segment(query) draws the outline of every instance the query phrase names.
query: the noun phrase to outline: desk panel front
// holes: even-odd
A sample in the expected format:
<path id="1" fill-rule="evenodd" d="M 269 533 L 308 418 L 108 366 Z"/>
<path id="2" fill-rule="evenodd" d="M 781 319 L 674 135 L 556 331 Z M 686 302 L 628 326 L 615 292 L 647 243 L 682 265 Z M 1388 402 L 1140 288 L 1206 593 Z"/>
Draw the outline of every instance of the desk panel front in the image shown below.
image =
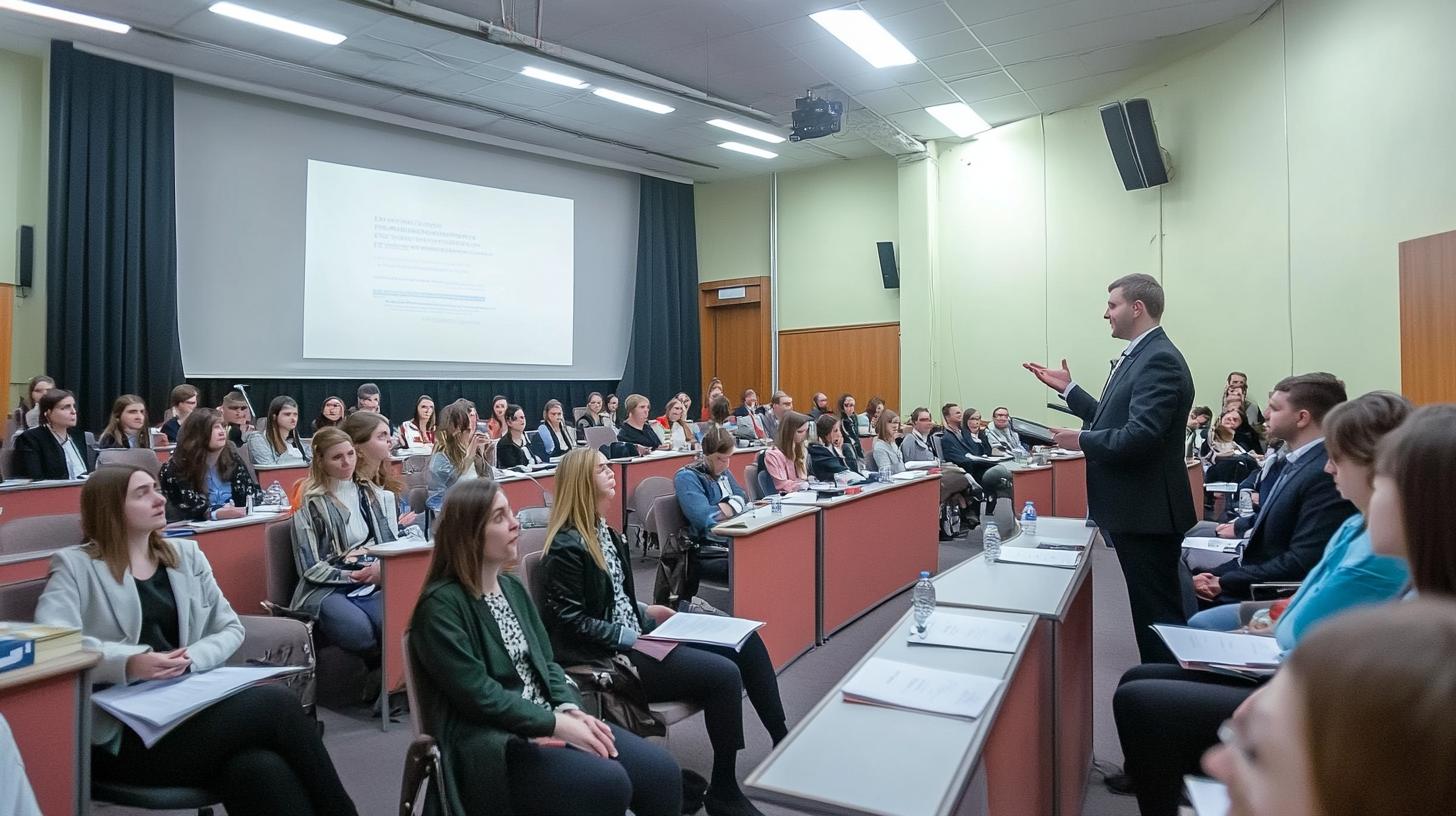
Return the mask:
<path id="1" fill-rule="evenodd" d="M 781 670 L 815 645 L 817 636 L 816 557 L 817 513 L 808 512 L 733 538 L 730 554 L 731 615 L 766 622 L 759 631 L 776 670 Z"/>
<path id="2" fill-rule="evenodd" d="M 1084 456 L 1052 459 L 1053 495 L 1051 514 L 1058 517 L 1085 518 L 1088 512 L 1086 475 L 1086 460 Z M 1042 510 L 1038 514 L 1045 514 Z"/>
<path id="3" fill-rule="evenodd" d="M 513 511 L 518 512 L 524 508 L 546 506 L 543 491 L 555 494 L 554 474 L 534 476 L 535 482 L 525 478 L 513 479 L 503 479 L 498 482 L 505 493 Z"/>
<path id="4" fill-rule="evenodd" d="M 402 638 L 409 625 L 421 592 L 425 584 L 433 551 L 432 545 L 422 543 L 416 547 L 409 547 L 396 552 L 376 552 L 380 569 L 379 587 L 383 593 L 383 617 L 381 633 L 382 694 L 404 688 L 404 658 L 402 650 Z M 380 726 L 386 729 L 388 720 L 384 717 Z"/>
<path id="5" fill-rule="evenodd" d="M 1052 508 L 1054 489 L 1052 466 L 1031 466 L 1029 467 L 1011 467 L 1013 482 L 1013 508 L 1018 516 L 1027 501 L 1032 501 L 1038 510 L 1038 515 L 1050 515 L 1040 508 Z"/>
<path id="6" fill-rule="evenodd" d="M 252 523 L 219 529 L 194 532 L 190 534 L 208 560 L 219 588 L 238 614 L 261 614 L 260 604 L 267 599 L 267 557 L 266 529 L 270 523 L 289 520 L 287 515 L 271 514 Z"/>
<path id="7" fill-rule="evenodd" d="M 9 489 L 0 490 L 0 506 L 3 510 L 0 520 L 6 522 L 21 518 L 49 515 L 79 513 L 80 509 L 79 499 L 82 483 L 76 482 L 45 487 Z"/>
<path id="8" fill-rule="evenodd" d="M 11 730 L 42 814 L 81 814 L 90 797 L 85 785 L 89 763 L 89 670 L 99 659 L 95 652 L 82 652 L 0 675 L 0 710 Z"/>
<path id="9" fill-rule="evenodd" d="M 915 582 L 921 571 L 936 571 L 938 563 L 938 535 L 939 479 L 925 478 L 877 489 L 863 496 L 821 506 L 820 522 L 822 625 L 821 637 L 827 637 Z"/>

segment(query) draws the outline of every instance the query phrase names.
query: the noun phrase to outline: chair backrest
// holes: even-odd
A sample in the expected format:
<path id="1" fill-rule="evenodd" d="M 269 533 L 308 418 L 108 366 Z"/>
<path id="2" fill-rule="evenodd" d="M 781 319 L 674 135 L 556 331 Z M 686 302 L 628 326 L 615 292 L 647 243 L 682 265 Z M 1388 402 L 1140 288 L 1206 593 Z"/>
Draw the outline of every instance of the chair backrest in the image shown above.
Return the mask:
<path id="1" fill-rule="evenodd" d="M 4 438 L 0 438 L 0 447 L 9 447 L 13 438 L 20 426 L 16 418 L 19 412 L 18 407 L 15 412 L 7 416 L 5 424 Z"/>
<path id="2" fill-rule="evenodd" d="M 615 431 L 610 428 L 602 426 L 591 426 L 586 429 L 586 445 L 595 449 L 604 445 L 608 445 L 617 440 L 617 435 Z"/>
<path id="3" fill-rule="evenodd" d="M 748 464 L 745 469 L 745 490 L 751 500 L 756 501 L 763 497 L 758 478 L 760 470 L 756 464 Z"/>
<path id="4" fill-rule="evenodd" d="M 94 432 L 88 431 L 84 432 L 85 447 L 95 450 L 97 446 L 97 441 Z"/>
<path id="5" fill-rule="evenodd" d="M 427 487 L 422 486 L 410 487 L 407 498 L 411 512 L 423 513 L 426 507 L 426 503 L 428 498 L 428 491 Z"/>
<path id="6" fill-rule="evenodd" d="M 929 440 L 931 449 L 938 460 L 944 460 L 941 443 L 943 432 L 935 432 L 930 435 Z"/>
<path id="7" fill-rule="evenodd" d="M 657 497 L 652 506 L 650 516 L 651 528 L 656 535 L 663 556 L 680 554 L 685 540 L 684 530 L 687 526 L 687 520 L 681 509 L 675 494 Z"/>
<path id="8" fill-rule="evenodd" d="M 111 448 L 99 451 L 97 458 L 97 466 L 116 465 L 125 465 L 139 467 L 145 470 L 154 477 L 158 476 L 161 464 L 154 450 L 139 448 L 135 449 Z"/>
<path id="9" fill-rule="evenodd" d="M 258 482 L 258 476 L 250 447 L 246 444 L 234 446 L 236 452 L 244 464 L 252 480 L 256 483 Z"/>
<path id="10" fill-rule="evenodd" d="M 0 479 L 12 479 L 15 450 L 13 446 L 9 445 L 0 449 Z"/>
<path id="11" fill-rule="evenodd" d="M 586 414 L 588 410 L 584 405 L 579 407 L 573 407 L 573 422 L 580 421 Z"/>
<path id="12" fill-rule="evenodd" d="M 431 454 L 411 454 L 402 464 L 402 474 L 405 484 L 411 488 L 427 486 L 429 477 L 428 466 Z"/>
<path id="13" fill-rule="evenodd" d="M 265 566 L 267 582 L 267 599 L 273 603 L 282 606 L 290 605 L 298 580 L 292 537 L 292 522 L 286 520 L 272 523 L 267 526 L 265 532 L 266 545 L 265 554 Z"/>
<path id="14" fill-rule="evenodd" d="M 523 528 L 520 532 L 517 543 L 518 549 L 518 558 L 522 559 L 531 554 L 543 551 L 546 543 L 546 527 L 534 527 L 532 528 Z"/>
<path id="15" fill-rule="evenodd" d="M 637 524 L 645 526 L 648 513 L 653 507 L 656 500 L 663 496 L 675 496 L 675 489 L 673 480 L 666 477 L 654 476 L 642 480 L 635 488 L 632 495 L 628 498 L 629 506 L 629 514 L 634 515 Z"/>
<path id="16" fill-rule="evenodd" d="M 83 537 L 79 513 L 69 513 L 18 518 L 0 524 L 0 555 L 5 555 L 61 548 L 82 543 Z"/>
<path id="17" fill-rule="evenodd" d="M 403 672 L 413 734 L 417 737 L 430 733 L 424 722 L 425 713 L 418 703 L 419 689 L 413 668 L 412 655 L 410 649 L 410 630 L 406 629 L 401 638 Z"/>
<path id="18" fill-rule="evenodd" d="M 34 619 L 35 610 L 40 596 L 47 582 L 47 578 L 42 577 L 27 581 L 0 586 L 0 619 L 11 621 L 29 621 Z"/>
<path id="19" fill-rule="evenodd" d="M 539 610 L 544 598 L 544 572 L 538 568 L 544 555 L 544 551 L 539 550 L 525 555 L 522 559 L 520 566 L 520 578 L 533 602 Z"/>

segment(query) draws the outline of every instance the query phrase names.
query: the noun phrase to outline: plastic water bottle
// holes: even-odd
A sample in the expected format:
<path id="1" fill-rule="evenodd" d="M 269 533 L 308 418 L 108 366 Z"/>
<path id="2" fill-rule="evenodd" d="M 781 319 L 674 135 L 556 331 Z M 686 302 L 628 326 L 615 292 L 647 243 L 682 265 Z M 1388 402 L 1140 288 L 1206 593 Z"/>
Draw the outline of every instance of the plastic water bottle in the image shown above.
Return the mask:
<path id="1" fill-rule="evenodd" d="M 288 504 L 286 491 L 278 481 L 274 480 L 265 491 L 262 504 L 270 506 L 284 506 Z"/>
<path id="2" fill-rule="evenodd" d="M 930 579 L 930 571 L 921 571 L 919 578 L 912 591 L 912 608 L 915 626 L 915 632 L 922 640 L 925 636 L 927 623 L 936 606 L 936 600 L 935 589 Z"/>
<path id="3" fill-rule="evenodd" d="M 994 563 L 999 559 L 1001 548 L 1001 540 L 997 524 L 993 521 L 988 524 L 983 536 L 983 550 L 985 558 L 988 563 Z"/>
<path id="4" fill-rule="evenodd" d="M 1037 515 L 1033 501 L 1027 501 L 1024 506 L 1021 516 L 1021 526 L 1024 533 L 1032 535 L 1035 535 L 1037 531 Z"/>
<path id="5" fill-rule="evenodd" d="M 1238 514 L 1245 518 L 1253 516 L 1254 512 L 1252 500 L 1252 491 L 1249 489 L 1243 489 L 1239 491 L 1238 500 Z"/>
<path id="6" fill-rule="evenodd" d="M 771 513 L 776 514 L 781 514 L 783 510 L 782 495 L 781 493 L 776 492 L 770 495 L 770 503 Z"/>

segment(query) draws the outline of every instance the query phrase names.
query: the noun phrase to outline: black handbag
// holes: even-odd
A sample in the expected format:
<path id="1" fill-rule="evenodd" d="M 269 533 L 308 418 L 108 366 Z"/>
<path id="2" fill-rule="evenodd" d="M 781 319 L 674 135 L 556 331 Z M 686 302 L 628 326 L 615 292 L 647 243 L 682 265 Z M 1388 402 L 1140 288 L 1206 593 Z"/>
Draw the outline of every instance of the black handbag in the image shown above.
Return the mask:
<path id="1" fill-rule="evenodd" d="M 566 674 L 576 685 L 582 700 L 582 707 L 587 713 L 628 730 L 644 738 L 666 736 L 668 726 L 650 710 L 640 676 L 631 662 L 624 655 L 615 655 L 607 659 L 562 667 Z"/>

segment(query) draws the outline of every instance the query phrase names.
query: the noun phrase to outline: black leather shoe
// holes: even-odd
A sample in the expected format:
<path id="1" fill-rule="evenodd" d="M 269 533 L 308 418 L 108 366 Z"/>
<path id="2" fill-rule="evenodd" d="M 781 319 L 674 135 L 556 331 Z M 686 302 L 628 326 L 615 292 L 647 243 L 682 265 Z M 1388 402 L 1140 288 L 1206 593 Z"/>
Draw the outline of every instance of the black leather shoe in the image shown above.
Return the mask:
<path id="1" fill-rule="evenodd" d="M 1111 793 L 1119 795 L 1130 796 L 1135 795 L 1135 790 L 1132 778 L 1127 773 L 1119 773 L 1108 776 L 1104 778 L 1104 785 Z"/>

